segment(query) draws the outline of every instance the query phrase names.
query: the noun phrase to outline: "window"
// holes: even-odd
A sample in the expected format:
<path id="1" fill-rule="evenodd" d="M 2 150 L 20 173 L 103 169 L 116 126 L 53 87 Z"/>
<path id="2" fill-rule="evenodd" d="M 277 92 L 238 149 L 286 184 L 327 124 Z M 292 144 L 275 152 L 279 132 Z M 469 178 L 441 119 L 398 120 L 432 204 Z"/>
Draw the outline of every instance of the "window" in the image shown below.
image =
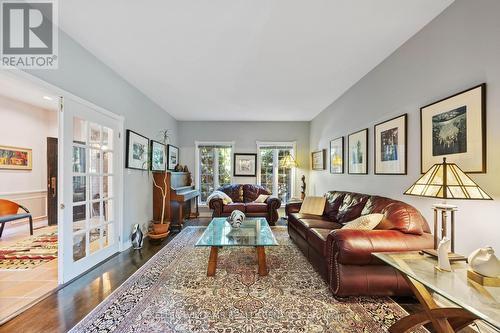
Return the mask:
<path id="1" fill-rule="evenodd" d="M 230 184 L 232 180 L 232 153 L 233 143 L 196 143 L 197 151 L 197 187 L 200 191 L 200 203 L 205 204 L 208 196 L 215 190 L 221 186 Z"/>
<path id="2" fill-rule="evenodd" d="M 270 143 L 258 142 L 257 144 L 260 167 L 259 168 L 259 172 L 258 183 L 268 189 L 274 195 L 279 197 L 283 203 L 288 202 L 293 195 L 294 187 L 295 172 L 294 169 L 286 168 L 281 166 L 281 161 L 287 156 L 292 156 L 294 159 L 295 143 Z"/>

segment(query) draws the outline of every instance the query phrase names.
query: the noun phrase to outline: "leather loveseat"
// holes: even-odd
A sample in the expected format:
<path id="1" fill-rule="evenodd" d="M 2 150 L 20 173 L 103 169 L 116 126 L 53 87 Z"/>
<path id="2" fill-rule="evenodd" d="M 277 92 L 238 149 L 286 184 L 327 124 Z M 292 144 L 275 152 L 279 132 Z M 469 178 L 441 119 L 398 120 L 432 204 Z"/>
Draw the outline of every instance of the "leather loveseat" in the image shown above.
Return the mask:
<path id="1" fill-rule="evenodd" d="M 288 229 L 289 235 L 316 269 L 329 284 L 331 290 L 335 296 L 383 295 L 392 296 L 413 295 L 403 277 L 393 268 L 386 265 L 374 257 L 371 253 L 376 252 L 419 250 L 433 247 L 433 239 L 427 222 L 417 209 L 403 202 L 383 197 L 349 192 L 331 191 L 325 194 L 326 200 L 325 209 L 322 216 L 299 214 L 301 203 L 291 203 L 286 206 L 286 212 L 288 216 Z M 382 221 L 373 231 L 341 229 L 344 224 L 361 216 L 373 213 L 384 213 Z"/>
<path id="2" fill-rule="evenodd" d="M 260 194 L 269 195 L 271 194 L 262 186 L 251 184 L 231 184 L 220 187 L 218 190 L 224 192 L 231 198 L 233 202 L 229 204 L 224 204 L 222 199 L 213 199 L 208 202 L 209 208 L 213 210 L 212 217 L 225 217 L 230 215 L 235 210 L 239 210 L 249 217 L 265 217 L 270 225 L 274 225 L 279 218 L 278 211 L 281 205 L 281 201 L 279 198 L 271 196 L 263 203 L 256 203 L 254 202 Z"/>

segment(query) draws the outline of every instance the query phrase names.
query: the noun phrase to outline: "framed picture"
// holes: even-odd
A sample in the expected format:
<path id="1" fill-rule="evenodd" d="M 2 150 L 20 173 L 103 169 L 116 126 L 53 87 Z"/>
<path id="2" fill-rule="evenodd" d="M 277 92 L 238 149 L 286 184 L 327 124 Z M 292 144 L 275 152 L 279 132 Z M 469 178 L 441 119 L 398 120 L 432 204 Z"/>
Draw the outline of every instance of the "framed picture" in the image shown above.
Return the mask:
<path id="1" fill-rule="evenodd" d="M 249 153 L 234 153 L 234 170 L 233 172 L 234 176 L 245 176 L 254 177 L 256 176 L 257 154 Z"/>
<path id="2" fill-rule="evenodd" d="M 401 175 L 407 175 L 407 114 L 405 114 L 375 125 L 374 130 L 374 150 L 375 154 L 374 165 L 374 174 Z"/>
<path id="3" fill-rule="evenodd" d="M 24 148 L 5 146 L 0 146 L 0 169 L 25 170 L 32 170 L 32 150 L 28 148 Z"/>
<path id="4" fill-rule="evenodd" d="M 162 171 L 166 171 L 166 160 L 167 162 L 166 154 L 167 146 L 159 142 L 152 140 L 151 141 L 151 148 L 150 161 L 151 171 L 155 172 Z"/>
<path id="5" fill-rule="evenodd" d="M 167 144 L 167 169 L 173 171 L 175 170 L 175 168 L 179 163 L 179 148 L 175 146 L 169 144 L 168 146 Z"/>
<path id="6" fill-rule="evenodd" d="M 131 130 L 127 130 L 126 145 L 126 168 L 142 170 L 148 170 L 148 155 L 149 139 Z"/>
<path id="7" fill-rule="evenodd" d="M 353 133 L 348 136 L 348 174 L 368 174 L 368 129 L 363 129 L 363 130 Z"/>
<path id="8" fill-rule="evenodd" d="M 315 170 L 325 170 L 326 168 L 326 162 L 325 164 L 326 156 L 326 151 L 324 148 L 323 150 L 315 151 L 311 153 L 312 161 L 312 169 Z"/>
<path id="9" fill-rule="evenodd" d="M 466 173 L 486 173 L 486 84 L 482 84 L 444 99 L 421 108 L 421 173 L 426 172 L 433 164 L 442 163 L 444 157 L 448 162 L 455 163 Z"/>
<path id="10" fill-rule="evenodd" d="M 335 174 L 344 174 L 344 137 L 340 137 L 330 141 L 330 173 Z"/>

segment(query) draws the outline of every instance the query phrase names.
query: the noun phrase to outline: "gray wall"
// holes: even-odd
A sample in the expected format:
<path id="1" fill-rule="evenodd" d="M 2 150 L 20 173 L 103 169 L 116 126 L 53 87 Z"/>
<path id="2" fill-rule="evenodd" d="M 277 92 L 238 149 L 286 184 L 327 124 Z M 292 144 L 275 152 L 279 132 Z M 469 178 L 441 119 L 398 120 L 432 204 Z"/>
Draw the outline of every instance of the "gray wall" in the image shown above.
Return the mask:
<path id="1" fill-rule="evenodd" d="M 125 118 L 125 129 L 131 129 L 149 138 L 158 139 L 159 131 L 163 129 L 172 129 L 172 143 L 177 143 L 177 121 L 164 110 L 152 101 L 64 33 L 60 32 L 59 39 L 60 45 L 59 70 L 31 70 L 29 73 L 73 94 L 91 102 Z M 124 174 L 124 234 L 122 239 L 129 240 L 131 231 L 131 226 L 135 223 L 145 223 L 152 218 L 152 185 L 147 173 L 134 170 L 126 170 Z"/>
<path id="2" fill-rule="evenodd" d="M 330 139 L 369 127 L 369 175 L 333 175 L 326 172 L 311 172 L 312 191 L 317 194 L 334 189 L 349 190 L 382 195 L 404 200 L 416 206 L 431 221 L 431 206 L 436 200 L 403 196 L 403 192 L 419 177 L 420 151 L 419 108 L 435 101 L 483 82 L 487 82 L 487 113 L 488 173 L 470 176 L 488 192 L 496 201 L 458 201 L 457 242 L 456 250 L 466 255 L 479 246 L 492 245 L 500 252 L 500 221 L 498 217 L 500 209 L 500 153 L 500 18 L 500 1 L 494 0 L 467 1 L 458 0 L 439 16 L 361 80 L 311 122 L 310 149 L 327 148 Z M 404 113 L 409 113 L 408 176 L 373 176 L 373 125 Z"/>
<path id="3" fill-rule="evenodd" d="M 309 167 L 309 122 L 214 122 L 180 121 L 178 129 L 179 134 L 180 156 L 180 161 L 182 165 L 187 165 L 192 172 L 194 178 L 195 166 L 195 141 L 235 141 L 235 147 L 234 152 L 239 153 L 257 153 L 256 141 L 296 141 L 297 152 L 296 154 L 299 167 L 296 174 L 295 196 L 300 196 L 300 178 L 303 174 L 307 174 Z M 235 177 L 234 183 L 256 183 L 256 178 L 252 177 Z"/>

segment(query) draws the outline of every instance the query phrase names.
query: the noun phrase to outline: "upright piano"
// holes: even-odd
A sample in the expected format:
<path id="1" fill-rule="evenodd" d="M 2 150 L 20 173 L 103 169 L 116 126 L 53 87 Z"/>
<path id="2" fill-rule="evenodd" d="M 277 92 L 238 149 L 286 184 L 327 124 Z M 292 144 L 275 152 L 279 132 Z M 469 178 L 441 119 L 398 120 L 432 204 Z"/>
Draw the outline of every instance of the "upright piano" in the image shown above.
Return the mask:
<path id="1" fill-rule="evenodd" d="M 197 197 L 201 194 L 190 183 L 191 176 L 188 172 L 169 172 L 154 173 L 153 176 L 155 179 L 156 183 L 162 186 L 166 177 L 165 219 L 171 222 L 171 229 L 178 230 L 181 228 L 185 218 L 197 217 L 199 214 Z M 153 219 L 158 222 L 161 218 L 162 204 L 162 198 L 161 191 L 153 185 Z M 192 203 L 194 202 L 196 209 L 192 214 Z"/>

